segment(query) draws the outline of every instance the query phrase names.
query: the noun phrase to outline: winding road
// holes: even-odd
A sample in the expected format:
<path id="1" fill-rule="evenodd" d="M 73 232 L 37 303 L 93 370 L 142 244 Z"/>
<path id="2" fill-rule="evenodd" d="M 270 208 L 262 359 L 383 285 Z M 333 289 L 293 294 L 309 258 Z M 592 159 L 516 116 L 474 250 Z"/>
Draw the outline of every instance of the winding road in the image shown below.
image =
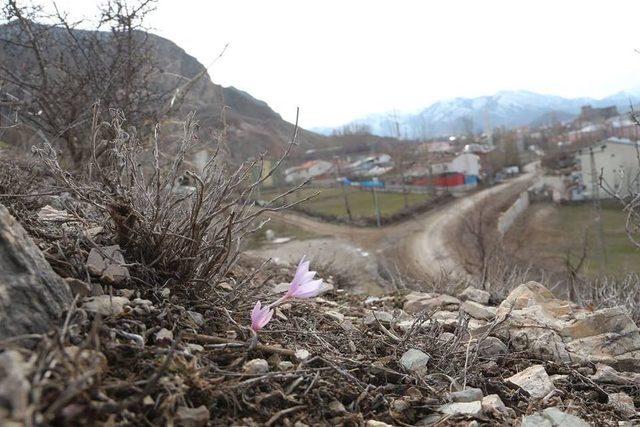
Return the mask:
<path id="1" fill-rule="evenodd" d="M 268 215 L 278 221 L 325 236 L 330 236 L 343 244 L 347 242 L 375 258 L 377 269 L 395 269 L 414 278 L 436 277 L 445 271 L 457 274 L 468 274 L 460 261 L 460 255 L 451 243 L 464 218 L 480 205 L 498 197 L 504 198 L 515 197 L 522 191 L 529 187 L 540 173 L 536 162 L 526 166 L 524 174 L 492 187 L 456 199 L 447 204 L 405 221 L 380 228 L 368 228 L 328 223 L 290 212 L 273 212 Z M 331 250 L 326 239 L 318 239 L 324 246 L 321 251 Z M 337 259 L 333 262 L 351 262 L 342 255 L 342 259 Z M 280 246 L 280 252 L 284 252 L 284 247 Z"/>

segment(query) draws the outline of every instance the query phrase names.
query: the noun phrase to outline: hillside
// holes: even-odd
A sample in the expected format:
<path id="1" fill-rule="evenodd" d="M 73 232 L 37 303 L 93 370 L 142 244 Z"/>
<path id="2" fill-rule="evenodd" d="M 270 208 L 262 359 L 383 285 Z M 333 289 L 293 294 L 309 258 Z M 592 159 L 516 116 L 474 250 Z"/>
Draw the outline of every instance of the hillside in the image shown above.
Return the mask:
<path id="1" fill-rule="evenodd" d="M 164 91 L 171 91 L 177 86 L 185 85 L 189 87 L 180 110 L 170 118 L 180 120 L 191 111 L 195 111 L 204 135 L 215 129 L 220 129 L 222 125 L 221 112 L 225 111 L 228 141 L 233 155 L 236 159 L 245 159 L 267 151 L 277 156 L 293 134 L 293 124 L 286 121 L 265 102 L 254 98 L 249 94 L 234 87 L 224 87 L 214 83 L 204 66 L 195 58 L 170 40 L 151 34 L 144 34 L 153 50 L 161 72 L 155 83 Z M 24 53 L 24 49 L 7 41 L 12 30 L 11 24 L 0 25 L 0 62 L 13 72 L 19 73 Z M 301 150 L 325 146 L 330 140 L 323 136 L 300 129 L 298 140 Z M 68 36 L 62 28 L 52 28 L 47 40 L 53 43 Z M 86 31 L 74 30 L 78 34 Z M 110 37 L 106 32 L 103 37 Z"/>
<path id="2" fill-rule="evenodd" d="M 491 127 L 507 126 L 507 127 L 545 123 L 551 114 L 555 114 L 558 120 L 565 120 L 575 117 L 579 112 L 581 106 L 589 104 L 596 107 L 616 105 L 621 113 L 628 111 L 630 101 L 637 104 L 640 100 L 640 95 L 635 91 L 618 93 L 602 99 L 584 98 L 565 98 L 558 96 L 546 95 L 525 91 L 502 91 L 493 95 L 473 98 L 457 98 L 439 101 L 416 113 L 399 114 L 390 112 L 371 115 L 354 121 L 350 124 L 368 125 L 374 134 L 384 136 L 396 136 L 395 117 L 397 117 L 403 136 L 411 138 L 439 136 L 466 132 L 472 128 L 475 132 L 483 131 L 488 121 Z M 332 128 L 317 128 L 316 131 L 326 134 L 331 134 Z"/>

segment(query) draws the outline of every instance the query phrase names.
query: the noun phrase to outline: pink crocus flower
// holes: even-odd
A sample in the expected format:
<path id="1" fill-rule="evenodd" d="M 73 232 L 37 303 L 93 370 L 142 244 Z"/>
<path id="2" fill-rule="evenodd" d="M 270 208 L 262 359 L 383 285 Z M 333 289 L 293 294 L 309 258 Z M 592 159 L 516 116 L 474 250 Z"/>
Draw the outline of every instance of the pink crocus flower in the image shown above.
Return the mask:
<path id="1" fill-rule="evenodd" d="M 322 279 L 312 280 L 317 273 L 314 271 L 309 271 L 310 262 L 305 260 L 305 256 L 303 256 L 298 266 L 289 288 L 286 294 L 280 299 L 295 298 L 309 298 L 317 296 L 320 292 L 323 281 Z"/>
<path id="2" fill-rule="evenodd" d="M 262 307 L 260 300 L 255 305 L 251 313 L 251 328 L 256 332 L 263 328 L 271 319 L 274 313 L 274 310 L 270 308 L 271 306 Z"/>

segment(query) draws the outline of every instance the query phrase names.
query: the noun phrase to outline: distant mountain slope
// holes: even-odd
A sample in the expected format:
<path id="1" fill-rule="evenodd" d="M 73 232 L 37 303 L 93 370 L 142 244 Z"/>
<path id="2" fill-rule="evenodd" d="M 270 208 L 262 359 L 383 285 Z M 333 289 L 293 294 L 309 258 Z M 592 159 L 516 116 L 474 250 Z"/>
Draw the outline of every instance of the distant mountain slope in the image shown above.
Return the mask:
<path id="1" fill-rule="evenodd" d="M 579 98 L 569 99 L 558 96 L 544 95 L 526 91 L 501 91 L 494 95 L 474 98 L 456 98 L 437 102 L 415 114 L 397 114 L 391 113 L 375 114 L 354 121 L 348 124 L 367 125 L 374 134 L 382 136 L 396 136 L 396 117 L 403 137 L 409 138 L 438 136 L 464 132 L 471 128 L 475 131 L 483 131 L 487 122 L 492 127 L 504 126 L 509 127 L 523 125 L 546 123 L 554 114 L 558 120 L 566 120 L 578 115 L 581 106 L 589 104 L 595 107 L 616 105 L 621 113 L 628 111 L 630 100 L 635 104 L 640 102 L 640 92 L 621 92 L 599 100 L 590 98 Z M 318 127 L 315 131 L 325 134 L 330 134 L 332 129 Z"/>
<path id="2" fill-rule="evenodd" d="M 233 87 L 223 87 L 214 83 L 205 68 L 199 61 L 173 42 L 159 36 L 149 34 L 150 47 L 154 52 L 159 66 L 162 71 L 155 82 L 161 88 L 161 92 L 170 91 L 178 86 L 183 85 L 198 76 L 186 93 L 180 110 L 168 121 L 182 120 L 189 112 L 194 111 L 201 128 L 202 139 L 206 140 L 212 130 L 222 128 L 222 113 L 227 127 L 227 138 L 232 156 L 240 161 L 267 152 L 272 156 L 278 156 L 291 138 L 294 126 L 284 120 L 264 102 L 253 97 L 249 94 Z M 24 49 L 8 42 L 12 30 L 11 24 L 0 25 L 0 63 L 7 65 L 19 74 Z M 326 146 L 330 138 L 300 129 L 298 136 L 299 151 Z M 53 43 L 67 36 L 66 31 L 60 28 L 53 28 L 48 40 Z M 109 33 L 101 33 L 105 37 L 109 37 Z M 74 30 L 80 33 L 84 30 Z"/>

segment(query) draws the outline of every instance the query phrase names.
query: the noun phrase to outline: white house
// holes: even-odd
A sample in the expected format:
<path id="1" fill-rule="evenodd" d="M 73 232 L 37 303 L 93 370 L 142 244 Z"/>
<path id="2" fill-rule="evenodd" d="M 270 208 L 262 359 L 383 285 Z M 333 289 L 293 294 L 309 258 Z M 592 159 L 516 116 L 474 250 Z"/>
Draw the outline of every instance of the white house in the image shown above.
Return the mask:
<path id="1" fill-rule="evenodd" d="M 313 161 L 308 161 L 298 166 L 292 167 L 285 170 L 285 181 L 288 183 L 303 181 L 307 179 L 327 174 L 332 170 L 333 164 L 330 162 L 322 160 L 311 160 Z"/>
<path id="2" fill-rule="evenodd" d="M 479 176 L 481 167 L 480 161 L 480 157 L 476 154 L 465 152 L 456 155 L 447 157 L 434 161 L 431 168 L 434 175 L 450 172 L 454 172 L 461 173 L 465 175 L 472 175 Z"/>
<path id="3" fill-rule="evenodd" d="M 638 143 L 624 138 L 611 137 L 589 147 L 580 149 L 576 154 L 576 159 L 580 165 L 582 176 L 582 182 L 584 186 L 584 197 L 590 198 L 597 194 L 599 198 L 612 198 L 611 192 L 623 196 L 627 195 L 631 192 L 638 192 L 640 188 L 640 183 L 637 176 L 640 171 L 640 161 L 638 155 Z M 604 188 L 600 187 L 600 179 L 602 175 L 602 184 Z"/>

